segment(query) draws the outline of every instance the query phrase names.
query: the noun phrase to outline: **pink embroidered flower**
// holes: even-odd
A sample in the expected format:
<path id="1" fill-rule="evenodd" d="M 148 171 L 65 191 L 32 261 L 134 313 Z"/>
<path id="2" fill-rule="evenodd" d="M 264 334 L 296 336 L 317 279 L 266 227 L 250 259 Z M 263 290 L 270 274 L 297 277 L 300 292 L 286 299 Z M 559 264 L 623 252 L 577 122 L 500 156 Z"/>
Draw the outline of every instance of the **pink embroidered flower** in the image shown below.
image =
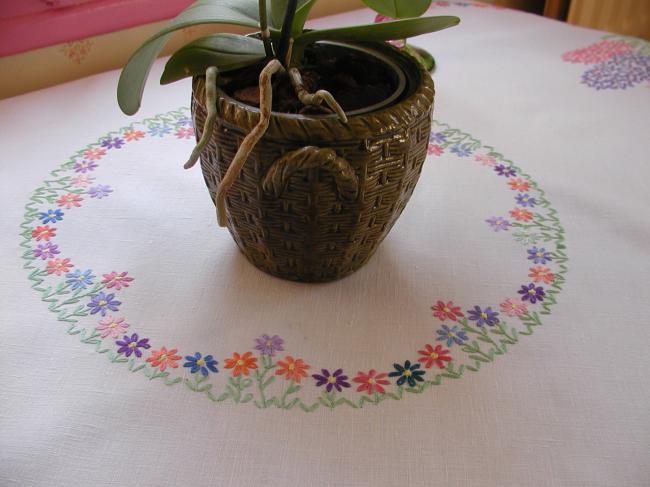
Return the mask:
<path id="1" fill-rule="evenodd" d="M 375 369 L 371 369 L 368 373 L 358 372 L 357 376 L 353 378 L 353 382 L 360 384 L 357 388 L 357 392 L 366 392 L 369 396 L 375 393 L 384 394 L 385 390 L 383 386 L 391 384 L 386 378 L 388 373 L 377 373 Z"/>
<path id="2" fill-rule="evenodd" d="M 129 326 L 129 324 L 125 323 L 125 318 L 115 318 L 110 315 L 100 320 L 96 328 L 97 331 L 100 332 L 101 338 L 105 338 L 109 336 L 113 338 L 118 338 L 125 333 Z"/>
<path id="3" fill-rule="evenodd" d="M 181 356 L 175 354 L 178 352 L 176 348 L 169 350 L 162 346 L 160 350 L 152 351 L 151 356 L 145 360 L 149 363 L 154 367 L 158 367 L 161 372 L 164 372 L 168 366 L 172 368 L 176 368 L 179 366 L 176 362 L 182 358 Z"/>
<path id="4" fill-rule="evenodd" d="M 444 150 L 440 145 L 436 144 L 429 144 L 428 147 L 427 152 L 429 155 L 433 154 L 437 156 L 439 156 L 443 154 Z"/>
<path id="5" fill-rule="evenodd" d="M 456 322 L 458 317 L 465 317 L 461 310 L 460 306 L 455 306 L 453 301 L 449 301 L 446 305 L 443 301 L 438 300 L 436 305 L 432 306 L 433 315 L 438 318 L 442 321 L 449 319 Z"/>
<path id="6" fill-rule="evenodd" d="M 529 185 L 528 181 L 527 181 L 522 178 L 511 178 L 508 183 L 511 189 L 517 191 L 524 192 L 528 191 L 530 186 Z"/>
<path id="7" fill-rule="evenodd" d="M 56 202 L 60 207 L 65 207 L 66 209 L 70 209 L 74 207 L 80 207 L 82 202 L 83 198 L 77 194 L 72 193 L 68 193 L 60 197 Z"/>
<path id="8" fill-rule="evenodd" d="M 95 178 L 88 175 L 82 174 L 72 178 L 71 183 L 74 186 L 84 188 L 89 185 L 93 182 Z"/>
<path id="9" fill-rule="evenodd" d="M 102 281 L 103 284 L 105 284 L 107 288 L 114 288 L 117 290 L 121 290 L 123 286 L 125 288 L 129 287 L 129 283 L 135 279 L 127 276 L 127 272 L 118 273 L 114 271 L 108 274 L 103 274 L 104 279 Z"/>
<path id="10" fill-rule="evenodd" d="M 524 302 L 517 298 L 507 298 L 504 302 L 500 304 L 501 310 L 505 314 L 510 317 L 518 317 L 528 312 L 527 306 Z"/>
<path id="11" fill-rule="evenodd" d="M 555 280 L 555 276 L 551 269 L 547 267 L 543 266 L 536 266 L 529 269 L 530 273 L 528 275 L 535 283 L 539 282 L 543 282 L 547 284 L 551 284 Z"/>
<path id="12" fill-rule="evenodd" d="M 69 272 L 71 267 L 74 267 L 74 265 L 70 263 L 69 257 L 64 259 L 55 259 L 48 261 L 46 270 L 49 275 L 54 274 L 60 276 Z"/>
<path id="13" fill-rule="evenodd" d="M 38 226 L 32 230 L 31 234 L 33 238 L 37 241 L 43 240 L 48 241 L 52 238 L 56 236 L 56 229 L 49 226 L 48 224 L 44 226 Z"/>
<path id="14" fill-rule="evenodd" d="M 487 166 L 491 167 L 495 166 L 496 162 L 495 158 L 486 154 L 478 154 L 476 155 L 475 156 L 475 161 L 480 162 L 482 166 Z"/>
<path id="15" fill-rule="evenodd" d="M 533 213 L 525 209 L 516 207 L 509 212 L 510 214 L 515 220 L 519 221 L 523 221 L 527 222 L 532 220 L 533 216 Z"/>
<path id="16" fill-rule="evenodd" d="M 194 136 L 194 131 L 193 127 L 184 128 L 186 127 L 181 127 L 175 133 L 176 137 L 180 139 L 185 138 L 183 139 L 188 139 Z"/>
<path id="17" fill-rule="evenodd" d="M 98 160 L 106 154 L 106 150 L 101 148 L 96 148 L 92 149 L 89 149 L 84 152 L 83 155 L 84 158 L 90 160 Z"/>
<path id="18" fill-rule="evenodd" d="M 138 130 L 128 130 L 124 132 L 123 137 L 126 141 L 136 141 L 144 137 L 145 135 L 146 134 L 142 131 Z"/>
<path id="19" fill-rule="evenodd" d="M 392 21 L 397 20 L 395 19 L 381 14 L 377 14 L 374 20 L 374 23 L 380 23 Z M 388 43 L 389 43 L 396 47 L 400 49 L 404 47 L 406 43 L 404 39 L 400 39 L 398 40 L 389 40 Z"/>
<path id="20" fill-rule="evenodd" d="M 573 63 L 591 64 L 600 63 L 610 59 L 614 56 L 620 54 L 628 54 L 633 52 L 632 46 L 625 41 L 617 40 L 603 40 L 586 47 L 567 52 L 562 55 L 563 61 Z"/>

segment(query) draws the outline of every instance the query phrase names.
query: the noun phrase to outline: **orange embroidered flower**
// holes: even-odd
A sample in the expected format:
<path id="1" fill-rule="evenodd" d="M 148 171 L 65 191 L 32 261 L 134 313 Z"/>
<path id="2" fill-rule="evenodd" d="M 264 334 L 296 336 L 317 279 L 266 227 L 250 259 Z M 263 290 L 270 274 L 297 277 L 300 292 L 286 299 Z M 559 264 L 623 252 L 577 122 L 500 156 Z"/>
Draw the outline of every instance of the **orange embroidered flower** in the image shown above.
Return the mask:
<path id="1" fill-rule="evenodd" d="M 449 354 L 449 350 L 442 347 L 442 345 L 438 345 L 434 348 L 431 344 L 426 344 L 424 349 L 417 352 L 423 356 L 418 358 L 418 362 L 424 364 L 425 368 L 431 368 L 435 364 L 438 368 L 442 369 L 446 367 L 445 362 L 449 362 L 453 360 Z"/>
<path id="2" fill-rule="evenodd" d="M 543 282 L 547 284 L 551 284 L 555 280 L 555 276 L 551 269 L 547 267 L 543 266 L 536 266 L 529 269 L 530 273 L 527 275 L 535 282 Z"/>
<path id="3" fill-rule="evenodd" d="M 284 360 L 280 360 L 277 362 L 278 368 L 275 373 L 275 375 L 283 375 L 286 380 L 292 380 L 299 384 L 303 377 L 307 377 L 307 370 L 311 367 L 301 359 L 295 359 L 291 356 L 286 356 Z"/>
<path id="4" fill-rule="evenodd" d="M 56 229 L 52 228 L 47 225 L 43 226 L 38 226 L 34 229 L 33 229 L 31 234 L 33 238 L 34 238 L 38 241 L 43 240 L 47 241 L 56 235 Z"/>
<path id="5" fill-rule="evenodd" d="M 77 194 L 71 193 L 67 193 L 56 200 L 56 202 L 60 207 L 64 207 L 70 209 L 73 207 L 80 207 L 82 202 L 83 198 Z"/>
<path id="6" fill-rule="evenodd" d="M 176 355 L 177 349 L 166 350 L 166 347 L 161 347 L 161 349 L 152 352 L 150 357 L 146 359 L 146 362 L 150 362 L 153 367 L 157 367 L 161 372 L 165 371 L 168 366 L 172 368 L 176 368 L 179 366 L 176 362 L 183 357 Z"/>
<path id="7" fill-rule="evenodd" d="M 513 178 L 511 179 L 510 179 L 508 184 L 512 190 L 521 191 L 521 192 L 528 191 L 529 189 L 529 183 L 525 180 L 522 178 Z"/>
<path id="8" fill-rule="evenodd" d="M 368 373 L 358 372 L 357 376 L 353 380 L 354 382 L 360 384 L 357 388 L 357 392 L 366 392 L 369 396 L 375 393 L 384 394 L 385 392 L 384 385 L 389 385 L 390 383 L 386 378 L 388 374 L 386 373 L 377 373 L 375 369 L 371 369 Z"/>
<path id="9" fill-rule="evenodd" d="M 84 152 L 83 155 L 84 158 L 90 160 L 97 160 L 104 156 L 106 154 L 106 150 L 101 148 L 92 148 L 94 149 L 89 149 Z"/>
<path id="10" fill-rule="evenodd" d="M 234 351 L 233 357 L 229 359 L 225 359 L 225 368 L 229 369 L 233 369 L 233 376 L 236 377 L 242 374 L 248 376 L 249 374 L 249 369 L 257 369 L 257 358 L 253 357 L 251 352 L 246 352 L 242 355 Z"/>
<path id="11" fill-rule="evenodd" d="M 69 258 L 63 259 L 55 259 L 48 261 L 46 270 L 48 274 L 54 274 L 58 276 L 69 272 L 71 267 L 74 267 Z"/>
<path id="12" fill-rule="evenodd" d="M 518 208 L 511 209 L 509 213 L 515 220 L 529 222 L 527 221 L 531 221 L 533 217 L 533 213 L 525 209 L 516 207 Z"/>
<path id="13" fill-rule="evenodd" d="M 142 131 L 138 130 L 128 130 L 124 132 L 123 136 L 126 141 L 136 141 L 144 137 L 145 135 L 146 134 Z"/>

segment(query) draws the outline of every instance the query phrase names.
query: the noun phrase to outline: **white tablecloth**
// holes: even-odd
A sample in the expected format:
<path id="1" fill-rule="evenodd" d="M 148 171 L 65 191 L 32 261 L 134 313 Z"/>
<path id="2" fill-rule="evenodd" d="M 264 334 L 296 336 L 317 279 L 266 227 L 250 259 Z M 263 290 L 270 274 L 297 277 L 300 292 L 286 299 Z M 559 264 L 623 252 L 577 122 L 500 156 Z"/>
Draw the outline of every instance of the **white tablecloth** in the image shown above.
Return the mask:
<path id="1" fill-rule="evenodd" d="M 245 260 L 226 231 L 219 228 L 199 170 L 183 171 L 181 165 L 194 144 L 188 119 L 189 81 L 157 87 L 163 62 L 157 62 L 139 114 L 131 120 L 119 112 L 115 101 L 116 71 L 0 102 L 1 259 L 0 368 L 0 485 L 152 486 L 157 485 L 280 486 L 584 485 L 643 486 L 650 480 L 650 354 L 650 235 L 649 160 L 650 61 L 647 44 L 512 11 L 465 3 L 435 2 L 431 12 L 462 17 L 460 27 L 413 40 L 436 56 L 436 105 L 429 157 L 410 204 L 373 259 L 354 275 L 335 283 L 312 285 L 287 282 L 262 274 Z M 350 24 L 373 19 L 370 10 L 317 20 L 317 26 Z M 316 376 L 334 377 L 330 393 Z M 413 374 L 397 385 L 407 367 Z"/>

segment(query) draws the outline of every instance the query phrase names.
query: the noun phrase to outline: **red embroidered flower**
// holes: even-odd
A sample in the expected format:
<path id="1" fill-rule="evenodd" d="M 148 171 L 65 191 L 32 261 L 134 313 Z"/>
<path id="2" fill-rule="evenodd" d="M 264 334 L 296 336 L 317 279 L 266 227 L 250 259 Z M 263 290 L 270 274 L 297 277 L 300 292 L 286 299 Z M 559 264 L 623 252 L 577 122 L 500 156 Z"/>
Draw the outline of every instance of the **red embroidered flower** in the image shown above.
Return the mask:
<path id="1" fill-rule="evenodd" d="M 510 179 L 508 184 L 512 190 L 521 191 L 519 192 L 524 192 L 529 190 L 529 182 L 521 178 L 513 178 L 511 179 Z"/>
<path id="2" fill-rule="evenodd" d="M 47 225 L 43 226 L 38 226 L 34 229 L 33 229 L 31 233 L 32 237 L 39 241 L 43 240 L 48 241 L 56 235 L 56 229 L 52 228 Z"/>
<path id="3" fill-rule="evenodd" d="M 543 266 L 536 266 L 529 269 L 530 273 L 528 275 L 535 283 L 544 281 L 543 282 L 547 284 L 551 284 L 555 280 L 555 276 L 551 269 L 547 267 Z"/>
<path id="4" fill-rule="evenodd" d="M 427 152 L 429 155 L 433 154 L 439 157 L 442 153 L 443 155 L 444 150 L 440 145 L 436 144 L 429 144 L 428 147 Z"/>
<path id="5" fill-rule="evenodd" d="M 510 214 L 515 220 L 529 222 L 527 221 L 531 221 L 533 217 L 533 213 L 525 209 L 516 207 L 518 208 L 515 208 L 511 210 L 510 209 Z"/>
<path id="6" fill-rule="evenodd" d="M 177 361 L 183 357 L 176 355 L 177 349 L 168 350 L 164 347 L 161 347 L 161 349 L 156 351 L 152 351 L 151 356 L 145 360 L 149 363 L 154 367 L 158 367 L 161 372 L 164 372 L 167 367 L 176 368 L 178 367 Z"/>
<path id="7" fill-rule="evenodd" d="M 597 43 L 594 43 L 586 47 L 567 52 L 562 55 L 562 59 L 566 62 L 575 63 L 590 64 L 601 63 L 619 54 L 628 54 L 633 52 L 632 46 L 625 41 L 617 40 L 603 40 Z"/>
<path id="8" fill-rule="evenodd" d="M 431 368 L 435 364 L 438 368 L 443 369 L 445 368 L 445 362 L 449 362 L 453 360 L 449 354 L 449 350 L 442 347 L 442 345 L 438 345 L 434 348 L 431 344 L 426 344 L 424 350 L 419 350 L 418 353 L 423 357 L 418 358 L 418 362 L 423 363 L 425 368 Z"/>
<path id="9" fill-rule="evenodd" d="M 284 360 L 278 360 L 277 365 L 278 367 L 274 375 L 281 375 L 287 380 L 292 380 L 299 384 L 303 377 L 307 377 L 307 370 L 311 367 L 301 359 L 295 359 L 291 356 L 286 356 Z"/>
<path id="10" fill-rule="evenodd" d="M 123 133 L 123 138 L 127 141 L 136 141 L 144 137 L 145 133 L 143 131 L 137 130 L 128 130 Z"/>
<path id="11" fill-rule="evenodd" d="M 194 129 L 191 127 L 187 128 L 183 127 L 179 127 L 175 133 L 176 137 L 180 139 L 188 139 L 194 136 Z"/>
<path id="12" fill-rule="evenodd" d="M 96 148 L 94 149 L 89 149 L 84 152 L 83 155 L 84 158 L 90 160 L 97 160 L 104 156 L 106 153 L 106 149 Z"/>
<path id="13" fill-rule="evenodd" d="M 80 207 L 82 202 L 83 198 L 77 194 L 72 193 L 68 193 L 60 197 L 56 202 L 60 207 L 65 207 L 66 209 L 70 209 L 73 207 Z"/>
<path id="14" fill-rule="evenodd" d="M 102 283 L 106 285 L 107 288 L 114 288 L 117 290 L 121 290 L 123 286 L 125 288 L 129 287 L 129 283 L 135 279 L 127 276 L 127 272 L 118 273 L 114 271 L 108 274 L 103 274 L 103 278 Z"/>
<path id="15" fill-rule="evenodd" d="M 366 392 L 369 396 L 375 393 L 384 394 L 385 392 L 384 386 L 390 384 L 390 381 L 386 379 L 388 373 L 377 373 L 375 369 L 371 369 L 368 373 L 358 372 L 357 376 L 353 380 L 354 382 L 360 384 L 357 388 L 357 392 Z"/>
<path id="16" fill-rule="evenodd" d="M 465 317 L 461 310 L 460 306 L 455 306 L 453 301 L 449 301 L 446 305 L 443 301 L 438 300 L 436 305 L 432 306 L 433 315 L 438 318 L 442 321 L 449 319 L 455 321 L 460 317 Z"/>
<path id="17" fill-rule="evenodd" d="M 482 165 L 491 167 L 495 166 L 496 162 L 495 158 L 486 154 L 477 154 L 479 155 L 475 155 L 475 161 L 482 163 L 480 164 Z"/>
<path id="18" fill-rule="evenodd" d="M 233 376 L 236 377 L 242 374 L 248 376 L 249 374 L 249 369 L 257 369 L 257 359 L 254 357 L 252 357 L 252 353 L 249 351 L 240 356 L 237 352 L 233 353 L 233 357 L 229 359 L 225 359 L 225 368 L 229 369 L 233 369 Z"/>
<path id="19" fill-rule="evenodd" d="M 74 265 L 70 263 L 69 257 L 64 259 L 55 259 L 48 261 L 46 270 L 49 275 L 54 274 L 58 276 L 65 274 L 69 272 L 71 267 L 74 267 Z"/>
<path id="20" fill-rule="evenodd" d="M 500 303 L 501 311 L 510 317 L 518 317 L 528 312 L 527 304 L 517 298 L 507 298 L 504 302 Z"/>

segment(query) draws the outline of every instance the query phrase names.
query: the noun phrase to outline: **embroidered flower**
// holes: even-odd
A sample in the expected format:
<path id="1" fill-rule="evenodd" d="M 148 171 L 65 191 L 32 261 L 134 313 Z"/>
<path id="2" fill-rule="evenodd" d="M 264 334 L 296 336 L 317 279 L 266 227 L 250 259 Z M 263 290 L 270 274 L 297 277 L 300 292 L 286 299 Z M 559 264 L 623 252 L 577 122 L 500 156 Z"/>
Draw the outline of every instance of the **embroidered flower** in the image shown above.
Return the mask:
<path id="1" fill-rule="evenodd" d="M 343 374 L 343 370 L 340 368 L 331 373 L 326 369 L 321 369 L 321 374 L 313 374 L 312 376 L 316 381 L 316 386 L 318 387 L 326 385 L 326 390 L 329 394 L 334 387 L 339 392 L 341 392 L 343 387 L 349 388 L 351 383 L 347 382 L 348 376 Z"/>
<path id="2" fill-rule="evenodd" d="M 499 164 L 495 166 L 494 165 L 494 170 L 498 175 L 506 177 L 512 177 L 512 176 L 516 175 L 516 171 L 511 167 L 503 164 Z"/>
<path id="3" fill-rule="evenodd" d="M 434 142 L 438 144 L 444 143 L 447 139 L 447 136 L 443 133 L 445 132 L 435 132 L 432 131 L 429 138 L 429 142 Z"/>
<path id="4" fill-rule="evenodd" d="M 101 292 L 91 297 L 91 302 L 86 306 L 90 308 L 90 314 L 95 314 L 99 313 L 105 317 L 107 310 L 114 311 L 118 311 L 118 307 L 123 303 L 114 299 L 116 295 L 112 294 L 108 294 Z"/>
<path id="5" fill-rule="evenodd" d="M 472 154 L 472 152 L 468 144 L 462 144 L 464 145 L 456 144 L 451 147 L 450 151 L 460 157 L 466 157 Z"/>
<path id="6" fill-rule="evenodd" d="M 56 229 L 46 225 L 44 226 L 38 226 L 33 229 L 31 233 L 32 237 L 37 241 L 43 240 L 48 241 L 52 238 L 56 236 Z"/>
<path id="7" fill-rule="evenodd" d="M 374 20 L 374 23 L 379 23 L 391 21 L 396 20 L 394 18 L 380 14 L 377 14 Z M 405 46 L 406 42 L 406 41 L 402 39 L 400 40 L 392 40 L 386 41 L 390 44 L 398 48 L 399 49 L 403 48 Z"/>
<path id="8" fill-rule="evenodd" d="M 194 129 L 191 127 L 187 128 L 181 127 L 176 130 L 175 136 L 180 139 L 188 139 L 194 136 Z"/>
<path id="9" fill-rule="evenodd" d="M 148 131 L 149 135 L 154 136 L 162 137 L 170 133 L 171 132 L 171 128 L 166 126 L 162 126 L 157 124 L 153 124 L 149 126 L 149 130 Z"/>
<path id="10" fill-rule="evenodd" d="M 532 260 L 536 264 L 546 264 L 546 262 L 552 260 L 550 253 L 546 251 L 544 247 L 539 247 L 534 246 L 527 250 L 528 254 L 528 260 Z"/>
<path id="11" fill-rule="evenodd" d="M 224 364 L 225 368 L 230 369 L 234 369 L 232 373 L 235 378 L 241 374 L 248 376 L 249 374 L 249 369 L 257 369 L 257 358 L 253 357 L 251 352 L 246 352 L 242 355 L 234 351 L 232 358 L 225 359 Z"/>
<path id="12" fill-rule="evenodd" d="M 526 193 L 524 194 L 518 194 L 515 198 L 518 204 L 524 207 L 534 207 L 537 203 L 537 202 L 535 198 L 530 196 L 530 195 Z"/>
<path id="13" fill-rule="evenodd" d="M 109 336 L 113 338 L 118 338 L 120 335 L 125 334 L 127 330 L 130 325 L 125 322 L 125 318 L 115 318 L 110 315 L 103 318 L 99 322 L 95 329 L 100 333 L 101 338 L 105 338 Z"/>
<path id="14" fill-rule="evenodd" d="M 140 139 L 144 138 L 145 134 L 143 131 L 130 129 L 130 130 L 125 131 L 123 134 L 123 138 L 127 141 L 136 141 Z"/>
<path id="15" fill-rule="evenodd" d="M 83 198 L 77 194 L 69 193 L 62 196 L 55 201 L 61 207 L 65 207 L 66 209 L 70 209 L 74 207 L 80 207 L 82 202 Z"/>
<path id="16" fill-rule="evenodd" d="M 66 274 L 66 283 L 70 284 L 73 290 L 84 289 L 88 286 L 93 284 L 93 280 L 96 276 L 92 275 L 92 271 L 89 269 L 83 272 L 78 269 L 74 271 Z"/>
<path id="17" fill-rule="evenodd" d="M 531 221 L 533 217 L 533 213 L 525 209 L 519 208 L 515 208 L 511 210 L 510 209 L 510 214 L 514 219 L 518 221 L 522 221 L 526 222 Z"/>
<path id="18" fill-rule="evenodd" d="M 88 175 L 83 174 L 75 177 L 71 179 L 71 185 L 79 187 L 84 188 L 92 183 L 95 179 L 95 178 Z"/>
<path id="19" fill-rule="evenodd" d="M 101 146 L 105 148 L 110 149 L 114 148 L 117 149 L 121 148 L 124 144 L 124 140 L 118 137 L 110 138 L 110 137 L 106 139 L 105 139 L 101 142 Z"/>
<path id="20" fill-rule="evenodd" d="M 431 344 L 426 344 L 424 349 L 417 352 L 423 356 L 418 358 L 418 362 L 422 363 L 425 368 L 431 368 L 435 364 L 438 368 L 443 369 L 445 368 L 445 362 L 450 362 L 452 359 L 449 354 L 449 350 L 443 348 L 442 345 L 436 345 L 435 349 Z"/>
<path id="21" fill-rule="evenodd" d="M 74 266 L 70 262 L 69 257 L 64 259 L 56 259 L 48 261 L 46 270 L 49 275 L 54 274 L 58 276 L 69 272 L 70 268 Z"/>
<path id="22" fill-rule="evenodd" d="M 478 154 L 476 155 L 475 156 L 475 161 L 479 162 L 484 166 L 494 167 L 496 163 L 496 159 L 494 157 L 486 155 L 487 154 Z"/>
<path id="23" fill-rule="evenodd" d="M 129 283 L 135 279 L 127 276 L 127 272 L 118 273 L 114 271 L 108 274 L 103 274 L 103 278 L 102 283 L 106 285 L 108 289 L 114 288 L 119 291 L 124 287 L 125 288 L 129 287 Z"/>
<path id="24" fill-rule="evenodd" d="M 107 196 L 114 191 L 110 186 L 106 185 L 101 185 L 101 184 L 90 188 L 87 192 L 91 198 L 101 199 Z"/>
<path id="25" fill-rule="evenodd" d="M 466 332 L 461 330 L 455 325 L 450 328 L 446 325 L 442 325 L 442 328 L 435 332 L 439 335 L 436 340 L 439 341 L 446 341 L 446 346 L 450 347 L 454 344 L 463 345 L 468 338 Z"/>
<path id="26" fill-rule="evenodd" d="M 519 317 L 528 312 L 527 306 L 524 302 L 519 299 L 515 298 L 508 298 L 500 304 L 501 311 L 510 317 Z"/>
<path id="27" fill-rule="evenodd" d="M 543 282 L 546 284 L 550 284 L 555 281 L 555 276 L 551 269 L 547 267 L 541 266 L 536 266 L 529 269 L 530 273 L 528 275 L 534 283 Z"/>
<path id="28" fill-rule="evenodd" d="M 596 65 L 582 74 L 582 83 L 597 90 L 608 89 L 626 89 L 642 82 L 650 79 L 650 56 L 637 54 L 619 54 L 604 62 Z"/>
<path id="29" fill-rule="evenodd" d="M 528 191 L 530 187 L 529 182 L 521 178 L 511 178 L 508 183 L 511 189 L 514 190 L 522 192 Z"/>
<path id="30" fill-rule="evenodd" d="M 522 295 L 522 301 L 528 301 L 532 304 L 534 304 L 538 301 L 543 301 L 545 296 L 545 292 L 541 286 L 536 287 L 534 283 L 531 283 L 527 285 L 522 285 L 518 293 Z"/>
<path id="31" fill-rule="evenodd" d="M 401 387 L 406 381 L 410 387 L 415 387 L 416 383 L 425 381 L 423 377 L 426 371 L 420 370 L 420 364 L 418 363 L 412 364 L 408 359 L 403 366 L 397 363 L 392 364 L 396 370 L 391 372 L 387 375 L 390 377 L 398 377 L 396 384 Z"/>
<path id="32" fill-rule="evenodd" d="M 440 145 L 436 144 L 429 144 L 427 150 L 427 154 L 429 155 L 433 155 L 431 154 L 438 156 L 442 155 L 444 152 L 444 150 Z"/>
<path id="33" fill-rule="evenodd" d="M 480 327 L 485 326 L 483 325 L 493 326 L 499 323 L 498 312 L 491 310 L 491 307 L 486 307 L 485 309 L 481 309 L 479 306 L 475 306 L 474 309 L 467 311 L 469 320 L 475 321 L 477 326 Z"/>
<path id="34" fill-rule="evenodd" d="M 385 390 L 383 386 L 391 384 L 386 378 L 388 374 L 384 373 L 377 373 L 375 369 L 371 369 L 368 373 L 358 372 L 357 376 L 353 378 L 353 382 L 360 384 L 357 388 L 357 392 L 366 392 L 369 396 L 375 393 L 384 394 Z"/>
<path id="35" fill-rule="evenodd" d="M 58 246 L 50 242 L 46 242 L 45 244 L 38 244 L 36 248 L 32 250 L 34 257 L 44 260 L 50 259 L 55 257 L 55 255 L 59 254 Z"/>
<path id="36" fill-rule="evenodd" d="M 39 213 L 39 218 L 43 224 L 51 223 L 55 223 L 62 220 L 64 213 L 59 209 L 50 209 L 45 212 Z"/>
<path id="37" fill-rule="evenodd" d="M 84 152 L 83 155 L 84 158 L 90 160 L 98 160 L 106 154 L 106 150 L 105 149 L 97 148 L 92 148 L 94 149 L 89 149 Z"/>
<path id="38" fill-rule="evenodd" d="M 78 162 L 73 166 L 75 172 L 84 174 L 91 171 L 94 171 L 98 166 L 95 162 L 91 160 L 92 161 L 82 160 L 84 161 Z"/>
<path id="39" fill-rule="evenodd" d="M 453 301 L 448 301 L 446 304 L 442 301 L 438 300 L 436 305 L 432 306 L 431 308 L 433 311 L 433 315 L 442 321 L 449 319 L 455 321 L 460 317 L 465 317 L 461 310 L 460 306 L 456 306 Z"/>
<path id="40" fill-rule="evenodd" d="M 200 372 L 204 377 L 208 377 L 209 371 L 216 373 L 218 372 L 217 364 L 218 366 L 218 361 L 215 360 L 212 355 L 207 355 L 203 358 L 201 353 L 197 352 L 192 356 L 189 355 L 185 357 L 186 361 L 183 365 L 183 367 L 190 368 L 190 373 L 195 374 L 193 373 Z"/>
<path id="41" fill-rule="evenodd" d="M 152 346 L 148 343 L 149 339 L 147 338 L 139 338 L 138 333 L 134 333 L 129 337 L 128 335 L 124 335 L 122 340 L 117 340 L 115 344 L 119 346 L 118 351 L 119 354 L 123 354 L 127 357 L 129 357 L 133 354 L 139 358 L 143 355 L 141 349 L 148 349 Z"/>
<path id="42" fill-rule="evenodd" d="M 153 367 L 158 368 L 161 372 L 165 371 L 167 367 L 176 368 L 178 367 L 177 361 L 182 359 L 181 355 L 176 355 L 177 351 L 176 348 L 169 350 L 165 349 L 167 348 L 162 346 L 160 350 L 152 351 L 150 357 L 146 359 L 146 362 L 150 363 Z"/>
<path id="43" fill-rule="evenodd" d="M 192 121 L 189 117 L 185 116 L 181 116 L 177 121 L 177 125 L 181 126 L 184 125 L 191 126 L 193 125 Z"/>
<path id="44" fill-rule="evenodd" d="M 524 245 L 536 244 L 541 238 L 539 234 L 532 232 L 532 233 L 527 230 L 521 230 L 513 234 L 516 241 L 517 241 Z"/>
<path id="45" fill-rule="evenodd" d="M 485 220 L 495 232 L 502 230 L 507 231 L 512 224 L 507 220 L 502 217 L 496 217 L 494 216 Z"/>
<path id="46" fill-rule="evenodd" d="M 307 371 L 311 367 L 301 359 L 295 359 L 291 356 L 286 356 L 284 360 L 278 360 L 275 375 L 283 376 L 287 380 L 292 380 L 299 384 L 303 377 L 307 377 Z"/>
<path id="47" fill-rule="evenodd" d="M 604 40 L 590 45 L 586 47 L 567 52 L 562 55 L 562 61 L 573 63 L 590 64 L 599 63 L 607 60 L 618 54 L 632 53 L 633 49 L 631 45 L 626 42 L 618 40 Z"/>
<path id="48" fill-rule="evenodd" d="M 283 346 L 284 340 L 278 336 L 274 334 L 271 338 L 268 334 L 264 334 L 260 337 L 255 339 L 256 344 L 254 348 L 259 351 L 264 355 L 275 356 L 275 352 L 284 350 Z"/>

